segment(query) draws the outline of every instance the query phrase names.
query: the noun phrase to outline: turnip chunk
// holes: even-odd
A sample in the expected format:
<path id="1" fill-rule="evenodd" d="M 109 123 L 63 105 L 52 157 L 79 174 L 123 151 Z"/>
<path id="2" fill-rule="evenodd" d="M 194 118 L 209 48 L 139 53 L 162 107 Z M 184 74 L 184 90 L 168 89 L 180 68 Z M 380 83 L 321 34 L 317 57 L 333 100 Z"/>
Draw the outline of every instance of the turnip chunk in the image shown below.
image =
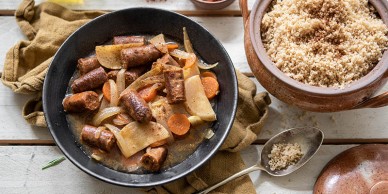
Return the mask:
<path id="1" fill-rule="evenodd" d="M 208 99 L 205 94 L 200 77 L 196 75 L 185 80 L 185 87 L 186 99 L 185 106 L 187 111 L 192 115 L 200 117 L 202 120 L 207 121 L 212 121 L 216 120 L 216 115 Z"/>

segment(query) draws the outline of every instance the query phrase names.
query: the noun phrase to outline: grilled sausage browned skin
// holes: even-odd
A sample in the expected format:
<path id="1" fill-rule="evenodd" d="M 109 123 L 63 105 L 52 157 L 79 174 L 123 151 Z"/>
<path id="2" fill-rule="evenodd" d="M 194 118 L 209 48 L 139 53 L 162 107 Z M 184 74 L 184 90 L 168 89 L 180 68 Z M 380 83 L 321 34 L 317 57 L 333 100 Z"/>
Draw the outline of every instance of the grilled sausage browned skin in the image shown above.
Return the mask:
<path id="1" fill-rule="evenodd" d="M 169 104 L 173 104 L 182 102 L 186 101 L 185 92 L 184 81 L 183 70 L 180 68 L 176 68 L 174 69 L 168 69 L 163 71 L 167 93 L 167 99 Z"/>
<path id="2" fill-rule="evenodd" d="M 142 157 L 140 161 L 143 168 L 150 171 L 159 171 L 162 165 L 166 158 L 167 154 L 167 148 L 163 146 L 159 147 L 155 147 L 155 148 L 148 147 L 146 150 L 146 152 Z"/>
<path id="3" fill-rule="evenodd" d="M 113 44 L 120 44 L 137 43 L 145 43 L 145 37 L 143 36 L 115 36 L 113 39 Z"/>
<path id="4" fill-rule="evenodd" d="M 68 112 L 77 112 L 92 111 L 97 109 L 100 105 L 99 97 L 97 93 L 93 91 L 85 91 L 85 92 L 74 94 L 71 95 L 66 97 L 63 101 L 63 106 L 65 111 Z"/>
<path id="5" fill-rule="evenodd" d="M 82 130 L 81 135 L 82 140 L 88 144 L 109 152 L 112 148 L 114 144 L 116 141 L 116 139 L 112 132 L 102 128 L 98 128 L 93 126 L 87 125 L 85 125 Z"/>
<path id="6" fill-rule="evenodd" d="M 130 90 L 121 96 L 121 100 L 126 108 L 127 108 L 130 115 L 133 119 L 139 122 L 147 122 L 151 121 L 152 117 L 152 115 L 151 110 L 146 102 L 136 91 Z"/>
<path id="7" fill-rule="evenodd" d="M 100 67 L 100 65 L 99 61 L 98 61 L 96 56 L 91 56 L 93 57 L 81 58 L 78 61 L 77 68 L 78 68 L 81 75 L 83 75 L 91 71 Z"/>
<path id="8" fill-rule="evenodd" d="M 128 48 L 121 50 L 121 61 L 125 68 L 133 67 L 147 64 L 152 62 L 156 60 L 162 56 L 162 54 L 154 45 L 150 44 L 147 45 L 138 47 L 134 47 Z"/>
<path id="9" fill-rule="evenodd" d="M 73 93 L 77 93 L 85 91 L 92 90 L 100 86 L 105 83 L 108 79 L 107 72 L 106 74 L 105 70 L 101 67 L 98 68 L 93 70 L 89 72 L 75 80 L 74 81 L 71 86 Z"/>
<path id="10" fill-rule="evenodd" d="M 144 73 L 147 68 L 146 66 L 139 66 L 141 67 L 137 67 L 131 68 L 126 71 L 125 72 L 125 78 L 126 86 L 130 85 L 132 83 L 139 77 Z M 108 78 L 114 80 L 116 80 L 119 70 L 113 70 L 115 71 L 110 71 L 108 74 Z"/>

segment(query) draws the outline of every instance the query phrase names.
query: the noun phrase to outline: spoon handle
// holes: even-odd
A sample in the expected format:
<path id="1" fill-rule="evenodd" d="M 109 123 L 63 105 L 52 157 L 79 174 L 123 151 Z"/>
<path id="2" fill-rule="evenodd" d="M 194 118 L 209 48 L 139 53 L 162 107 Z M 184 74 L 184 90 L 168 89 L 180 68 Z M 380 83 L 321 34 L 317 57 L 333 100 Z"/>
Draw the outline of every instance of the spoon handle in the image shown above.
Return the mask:
<path id="1" fill-rule="evenodd" d="M 216 184 L 198 193 L 199 194 L 205 194 L 225 184 L 234 179 L 247 174 L 254 171 L 260 170 L 264 170 L 264 168 L 259 164 L 255 164 L 257 165 L 252 166 L 237 173 Z"/>

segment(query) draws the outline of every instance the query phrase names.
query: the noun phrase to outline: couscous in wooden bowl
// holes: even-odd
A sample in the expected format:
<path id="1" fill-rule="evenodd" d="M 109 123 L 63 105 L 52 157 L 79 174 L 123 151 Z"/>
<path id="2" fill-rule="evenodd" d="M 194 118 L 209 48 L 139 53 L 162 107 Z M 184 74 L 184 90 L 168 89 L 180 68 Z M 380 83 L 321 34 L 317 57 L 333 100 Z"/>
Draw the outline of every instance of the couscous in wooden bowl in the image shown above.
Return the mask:
<path id="1" fill-rule="evenodd" d="M 332 112 L 362 108 L 374 108 L 388 106 L 388 91 L 377 96 L 373 97 L 379 89 L 380 89 L 388 82 L 388 52 L 384 52 L 381 59 L 370 72 L 358 80 L 346 85 L 344 88 L 324 87 L 313 86 L 295 80 L 289 77 L 276 67 L 268 55 L 262 41 L 261 32 L 261 21 L 269 6 L 272 0 L 266 0 L 256 1 L 249 15 L 247 4 L 247 0 L 240 0 L 240 5 L 242 13 L 245 31 L 244 38 L 245 50 L 248 62 L 253 73 L 260 83 L 264 87 L 273 95 L 279 99 L 289 104 L 297 106 L 305 110 L 320 112 Z M 368 1 L 374 6 L 384 23 L 388 25 L 388 2 L 375 0 Z"/>

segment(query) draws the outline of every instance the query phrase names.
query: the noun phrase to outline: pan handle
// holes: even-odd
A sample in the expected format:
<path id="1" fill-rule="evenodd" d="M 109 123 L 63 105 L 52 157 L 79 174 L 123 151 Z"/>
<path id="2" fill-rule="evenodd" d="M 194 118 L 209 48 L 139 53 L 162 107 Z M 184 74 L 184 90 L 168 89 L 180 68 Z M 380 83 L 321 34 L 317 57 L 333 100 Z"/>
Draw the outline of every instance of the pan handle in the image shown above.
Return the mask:
<path id="1" fill-rule="evenodd" d="M 246 24 L 246 23 L 249 17 L 249 12 L 247 2 L 247 0 L 239 0 L 239 4 L 240 6 L 241 12 L 243 19 L 244 29 Z"/>
<path id="2" fill-rule="evenodd" d="M 388 105 L 388 91 L 372 98 L 370 98 L 366 100 L 360 104 L 353 108 L 353 109 L 368 108 L 376 108 L 383 107 Z"/>

